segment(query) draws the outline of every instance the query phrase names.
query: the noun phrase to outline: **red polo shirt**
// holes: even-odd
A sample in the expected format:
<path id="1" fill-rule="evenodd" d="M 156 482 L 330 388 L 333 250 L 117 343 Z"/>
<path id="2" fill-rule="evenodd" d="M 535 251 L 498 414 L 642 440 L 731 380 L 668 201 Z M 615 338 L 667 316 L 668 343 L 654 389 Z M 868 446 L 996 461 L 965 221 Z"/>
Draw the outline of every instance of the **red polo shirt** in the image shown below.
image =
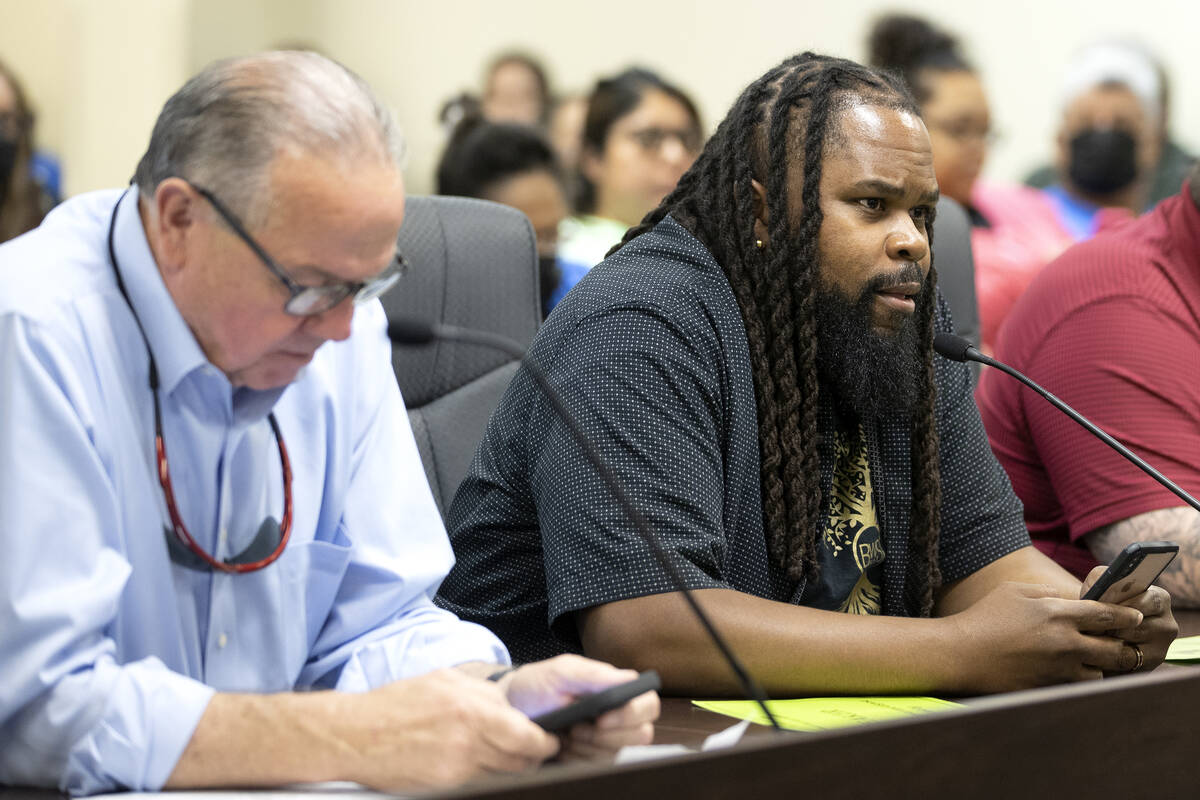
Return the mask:
<path id="1" fill-rule="evenodd" d="M 1089 418 L 1190 493 L 1200 494 L 1200 214 L 1185 185 L 1182 194 L 1169 198 L 1144 217 L 1069 249 L 1035 278 L 1001 329 L 995 356 L 1025 373 Z M 1079 576 L 1097 563 L 1080 538 L 1095 529 L 1149 511 L 1185 504 L 1034 393 L 997 370 L 985 370 L 976 396 L 992 447 L 1025 507 L 1025 519 L 1037 547 Z"/>

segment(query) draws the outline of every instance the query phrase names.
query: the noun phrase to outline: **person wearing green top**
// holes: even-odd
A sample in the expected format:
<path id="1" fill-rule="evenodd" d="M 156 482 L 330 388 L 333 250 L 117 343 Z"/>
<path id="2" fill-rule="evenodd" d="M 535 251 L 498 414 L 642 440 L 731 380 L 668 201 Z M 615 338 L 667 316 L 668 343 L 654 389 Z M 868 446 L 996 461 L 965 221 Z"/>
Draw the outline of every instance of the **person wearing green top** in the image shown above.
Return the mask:
<path id="1" fill-rule="evenodd" d="M 702 144 L 702 126 L 695 105 L 685 93 L 648 70 L 634 68 L 598 82 L 590 96 L 584 128 L 578 178 L 577 214 L 563 221 L 560 227 L 558 259 L 562 277 L 549 303 L 552 308 L 589 269 L 604 258 L 610 248 L 620 241 L 627 228 L 634 226 L 670 192 L 694 160 Z"/>

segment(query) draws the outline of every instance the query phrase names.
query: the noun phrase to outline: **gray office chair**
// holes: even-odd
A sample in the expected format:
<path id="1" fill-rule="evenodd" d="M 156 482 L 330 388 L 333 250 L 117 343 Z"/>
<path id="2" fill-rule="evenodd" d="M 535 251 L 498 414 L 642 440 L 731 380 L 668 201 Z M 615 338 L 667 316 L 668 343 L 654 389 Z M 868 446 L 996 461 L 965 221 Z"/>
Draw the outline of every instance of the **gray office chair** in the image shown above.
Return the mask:
<path id="1" fill-rule="evenodd" d="M 980 339 L 980 327 L 976 297 L 973 256 L 970 239 L 971 229 L 969 217 L 961 205 L 943 195 L 938 203 L 934 229 L 934 261 L 938 275 L 938 285 L 951 311 L 956 333 L 978 346 Z M 980 365 L 974 362 L 970 365 L 974 378 L 978 380 Z"/>
<path id="2" fill-rule="evenodd" d="M 389 319 L 416 318 L 487 330 L 510 338 L 528 347 L 541 322 L 536 245 L 532 227 L 524 215 L 511 208 L 486 201 L 453 197 L 409 197 L 397 245 L 410 268 L 397 286 L 381 298 Z M 393 346 L 393 365 L 408 411 L 425 471 L 443 517 L 468 469 L 491 414 L 516 371 L 519 363 L 506 354 L 454 342 L 438 342 L 421 347 Z"/>

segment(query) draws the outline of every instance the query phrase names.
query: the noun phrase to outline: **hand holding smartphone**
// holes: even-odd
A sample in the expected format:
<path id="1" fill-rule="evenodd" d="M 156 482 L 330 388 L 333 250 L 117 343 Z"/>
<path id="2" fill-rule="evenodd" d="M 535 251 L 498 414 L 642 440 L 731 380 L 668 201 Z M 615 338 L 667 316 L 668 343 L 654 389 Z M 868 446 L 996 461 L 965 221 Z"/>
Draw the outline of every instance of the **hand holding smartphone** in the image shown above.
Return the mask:
<path id="1" fill-rule="evenodd" d="M 1155 542 L 1135 542 L 1126 547 L 1113 561 L 1096 582 L 1091 586 L 1082 599 L 1118 604 L 1146 591 L 1178 553 L 1178 545 L 1171 542 L 1159 541 Z"/>
<path id="2" fill-rule="evenodd" d="M 661 686 L 661 681 L 657 671 L 649 670 L 640 674 L 638 678 L 582 697 L 563 707 L 534 718 L 533 721 L 545 730 L 552 733 L 565 733 L 576 724 L 593 720 L 608 711 L 618 708 L 638 696 L 648 691 L 657 691 Z"/>

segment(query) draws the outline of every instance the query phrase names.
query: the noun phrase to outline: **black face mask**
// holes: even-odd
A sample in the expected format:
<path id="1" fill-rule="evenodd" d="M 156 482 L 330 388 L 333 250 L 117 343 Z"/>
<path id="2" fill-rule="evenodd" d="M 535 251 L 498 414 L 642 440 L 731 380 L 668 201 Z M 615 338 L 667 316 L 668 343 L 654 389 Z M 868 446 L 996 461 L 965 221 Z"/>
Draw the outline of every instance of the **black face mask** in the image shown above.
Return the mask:
<path id="1" fill-rule="evenodd" d="M 1105 195 L 1128 187 L 1136 177 L 1136 141 L 1128 132 L 1114 129 L 1084 129 L 1069 141 L 1069 159 L 1068 174 L 1072 182 L 1082 191 L 1096 195 Z"/>
<path id="2" fill-rule="evenodd" d="M 11 176 L 15 166 L 17 151 L 17 141 L 5 138 L 0 138 L 0 203 L 7 193 Z"/>

